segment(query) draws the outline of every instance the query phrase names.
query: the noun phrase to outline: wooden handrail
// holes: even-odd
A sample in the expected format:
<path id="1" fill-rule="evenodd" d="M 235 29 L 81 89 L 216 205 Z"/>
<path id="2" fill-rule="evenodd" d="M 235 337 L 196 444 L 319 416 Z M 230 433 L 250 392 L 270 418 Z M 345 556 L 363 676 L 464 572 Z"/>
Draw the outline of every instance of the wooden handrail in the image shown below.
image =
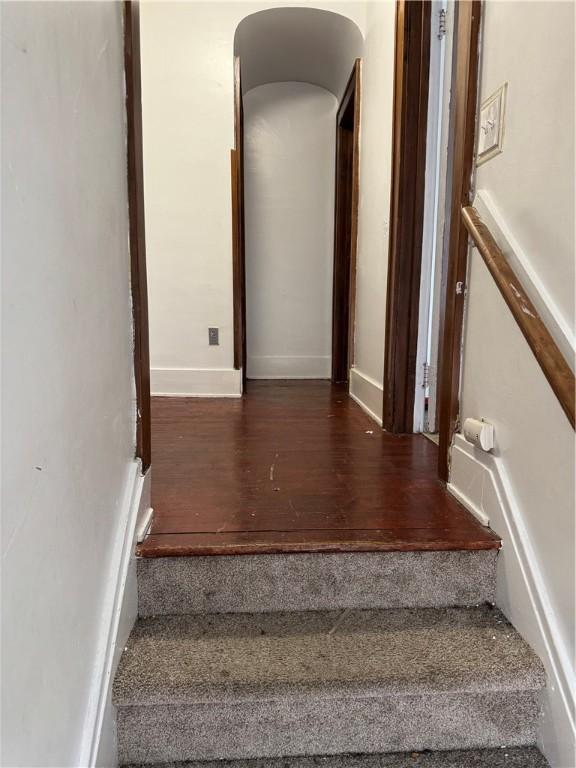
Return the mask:
<path id="1" fill-rule="evenodd" d="M 482 256 L 486 265 L 529 345 L 573 428 L 575 427 L 575 376 L 563 355 L 525 291 L 521 283 L 488 228 L 483 222 L 477 210 L 472 206 L 462 207 L 462 218 L 465 226 Z"/>

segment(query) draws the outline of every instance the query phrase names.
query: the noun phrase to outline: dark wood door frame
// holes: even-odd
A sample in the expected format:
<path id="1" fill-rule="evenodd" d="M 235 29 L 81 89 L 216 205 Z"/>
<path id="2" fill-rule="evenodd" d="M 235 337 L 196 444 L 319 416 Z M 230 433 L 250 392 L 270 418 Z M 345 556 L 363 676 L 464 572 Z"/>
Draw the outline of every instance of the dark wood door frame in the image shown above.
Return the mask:
<path id="1" fill-rule="evenodd" d="M 335 209 L 334 226 L 334 244 L 332 334 L 332 382 L 337 383 L 347 383 L 353 361 L 357 247 L 358 227 L 360 106 L 361 90 L 361 60 L 357 59 L 340 103 L 336 121 Z"/>
<path id="2" fill-rule="evenodd" d="M 389 270 L 387 291 L 383 426 L 392 433 L 412 432 L 415 388 L 423 215 L 430 27 L 429 3 L 416 0 L 404 0 L 397 3 L 396 47 Z M 458 427 L 462 332 L 467 264 L 468 237 L 460 215 L 461 207 L 470 204 L 475 143 L 481 0 L 458 0 L 455 6 L 449 148 L 451 159 L 447 188 L 449 192 L 448 253 L 443 268 L 441 290 L 438 371 L 439 478 L 447 482 L 449 473 L 449 452 L 454 433 Z"/>
<path id="3" fill-rule="evenodd" d="M 234 368 L 242 371 L 243 391 L 246 386 L 246 296 L 245 255 L 245 204 L 244 181 L 244 120 L 241 75 L 241 64 L 239 56 L 234 58 L 234 126 L 235 146 L 231 154 L 232 192 L 233 288 L 234 357 Z"/>
<path id="4" fill-rule="evenodd" d="M 449 478 L 449 454 L 453 436 L 459 425 L 461 360 L 468 249 L 468 234 L 461 216 L 461 208 L 470 204 L 475 151 L 475 135 L 478 87 L 479 45 L 481 14 L 481 0 L 459 0 L 456 5 L 454 36 L 454 59 L 452 93 L 453 132 L 450 149 L 452 153 L 450 216 L 448 261 L 442 283 L 442 307 L 440 329 L 438 397 L 439 449 L 439 478 L 446 482 Z"/>
<path id="5" fill-rule="evenodd" d="M 430 44 L 430 3 L 426 0 L 400 0 L 396 6 L 395 74 L 394 89 L 391 198 L 390 207 L 390 237 L 386 315 L 383 426 L 388 432 L 399 433 L 412 432 L 416 375 L 416 364 L 423 227 Z"/>
<path id="6" fill-rule="evenodd" d="M 136 456 L 141 459 L 143 472 L 147 471 L 151 463 L 150 363 L 149 352 L 148 307 L 144 205 L 142 118 L 139 7 L 138 2 L 127 0 L 124 4 L 124 47 L 126 90 L 128 199 L 131 282 L 134 334 L 134 363 L 136 394 Z"/>

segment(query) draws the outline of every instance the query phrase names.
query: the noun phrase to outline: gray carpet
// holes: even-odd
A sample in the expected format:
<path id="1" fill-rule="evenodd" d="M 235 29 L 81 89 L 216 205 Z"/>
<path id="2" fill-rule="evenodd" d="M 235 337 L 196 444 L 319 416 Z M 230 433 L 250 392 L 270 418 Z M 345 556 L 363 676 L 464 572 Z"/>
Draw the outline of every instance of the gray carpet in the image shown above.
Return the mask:
<path id="1" fill-rule="evenodd" d="M 457 751 L 392 753 L 368 755 L 344 755 L 301 757 L 287 757 L 272 759 L 261 759 L 234 761 L 167 763 L 153 765 L 149 768 L 548 768 L 548 764 L 537 748 L 532 747 L 525 748 L 501 748 L 493 750 L 473 750 Z M 143 768 L 143 764 L 131 764 L 122 768 Z"/>
<path id="2" fill-rule="evenodd" d="M 118 747 L 120 763 L 251 758 L 302 755 L 397 752 L 415 750 L 463 749 L 531 745 L 536 742 L 536 727 L 539 709 L 537 691 L 512 691 L 491 693 L 438 693 L 433 695 L 365 697 L 355 696 L 332 698 L 309 694 L 298 699 L 283 698 L 173 706 L 120 707 L 118 711 Z"/>
<path id="3" fill-rule="evenodd" d="M 541 663 L 498 610 L 485 608 L 412 609 L 168 616 L 138 620 L 114 681 L 114 700 L 118 708 L 118 742 L 121 763 L 272 757 L 327 754 L 398 752 L 408 750 L 477 748 L 534 745 L 544 673 Z"/>
<path id="4" fill-rule="evenodd" d="M 314 691 L 325 697 L 351 695 L 358 696 L 409 695 L 450 691 L 474 692 L 539 690 L 546 682 L 541 662 L 497 609 L 465 608 L 248 614 L 188 615 L 139 619 L 122 658 L 114 683 L 114 702 L 120 706 L 169 705 L 301 696 Z"/>
<path id="5" fill-rule="evenodd" d="M 138 561 L 139 612 L 142 617 L 164 614 L 320 610 L 347 608 L 377 608 L 471 606 L 494 601 L 496 550 L 482 551 L 414 552 L 272 555 L 201 557 L 144 558 Z"/>

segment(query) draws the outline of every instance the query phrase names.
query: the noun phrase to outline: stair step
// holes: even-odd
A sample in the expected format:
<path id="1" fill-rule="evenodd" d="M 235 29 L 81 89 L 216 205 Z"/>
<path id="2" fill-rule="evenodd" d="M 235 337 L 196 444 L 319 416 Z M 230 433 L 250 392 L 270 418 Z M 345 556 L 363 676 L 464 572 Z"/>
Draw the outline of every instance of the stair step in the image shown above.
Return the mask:
<path id="1" fill-rule="evenodd" d="M 545 683 L 541 662 L 497 609 L 483 608 L 356 610 L 314 612 L 167 616 L 138 620 L 122 659 L 114 682 L 114 702 L 117 706 L 120 763 L 244 758 L 435 749 L 458 749 L 535 744 L 539 692 Z"/>
<path id="2" fill-rule="evenodd" d="M 494 601 L 497 550 L 478 551 L 386 552 L 329 554 L 325 553 L 194 557 L 143 558 L 138 561 L 139 616 L 191 613 L 250 612 L 419 607 L 470 606 Z"/>
<path id="3" fill-rule="evenodd" d="M 410 752 L 364 755 L 349 755 L 273 758 L 209 762 L 199 761 L 164 764 L 154 764 L 150 768 L 548 768 L 548 763 L 536 747 L 525 748 L 505 748 L 482 750 L 467 750 L 432 752 Z M 131 764 L 122 768 L 142 768 L 142 764 Z"/>

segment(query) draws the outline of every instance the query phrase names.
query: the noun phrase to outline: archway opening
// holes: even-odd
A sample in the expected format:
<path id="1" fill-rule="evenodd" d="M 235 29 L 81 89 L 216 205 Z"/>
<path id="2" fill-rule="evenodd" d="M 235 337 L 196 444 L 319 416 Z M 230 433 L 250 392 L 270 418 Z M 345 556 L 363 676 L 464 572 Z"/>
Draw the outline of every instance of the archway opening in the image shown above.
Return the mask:
<path id="1" fill-rule="evenodd" d="M 346 179 L 337 168 L 337 127 L 340 102 L 346 92 L 354 64 L 362 56 L 363 40 L 360 30 L 350 19 L 335 13 L 316 9 L 291 7 L 266 10 L 247 16 L 237 27 L 233 49 L 239 65 L 241 84 L 237 89 L 237 148 L 239 159 L 239 239 L 241 243 L 239 289 L 236 293 L 236 315 L 244 321 L 243 373 L 247 379 L 331 379 L 333 372 L 333 350 L 347 359 L 336 367 L 344 372 L 335 380 L 346 381 L 349 362 L 349 348 L 341 349 L 341 336 L 349 337 L 351 298 L 350 264 L 335 266 L 335 216 L 353 218 L 353 200 L 348 190 L 349 208 L 337 207 L 337 177 L 353 186 L 352 162 L 345 164 Z M 354 244 L 348 232 L 348 251 L 352 252 Z M 345 329 L 341 316 L 346 311 Z M 345 281 L 344 290 L 336 281 Z"/>

